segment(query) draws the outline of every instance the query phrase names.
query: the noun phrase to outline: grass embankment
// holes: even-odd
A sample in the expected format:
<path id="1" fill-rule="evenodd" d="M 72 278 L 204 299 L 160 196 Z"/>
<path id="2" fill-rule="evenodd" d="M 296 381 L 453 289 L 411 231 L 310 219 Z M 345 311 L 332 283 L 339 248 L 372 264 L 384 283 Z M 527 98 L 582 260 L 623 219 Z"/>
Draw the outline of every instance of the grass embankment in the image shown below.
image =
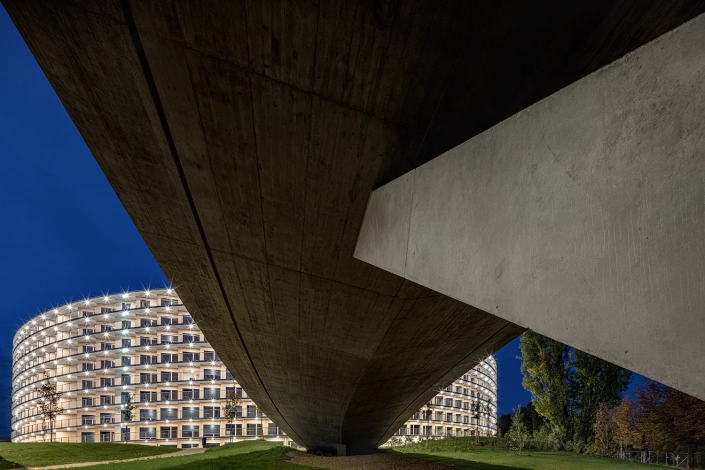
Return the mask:
<path id="1" fill-rule="evenodd" d="M 654 467 L 643 464 L 568 452 L 524 450 L 521 455 L 513 450 L 491 447 L 474 443 L 472 438 L 450 438 L 436 441 L 424 442 L 397 447 L 393 450 L 407 456 L 431 461 L 457 469 L 480 470 L 507 470 L 511 469 L 534 470 L 590 470 L 595 469 L 616 470 L 645 469 Z"/>
<path id="2" fill-rule="evenodd" d="M 55 465 L 72 463 L 102 461 L 135 458 L 169 453 L 178 450 L 170 448 L 129 444 L 107 443 L 0 443 L 0 456 L 5 460 L 0 460 L 0 469 Z"/>
<path id="3" fill-rule="evenodd" d="M 129 470 L 158 470 L 162 469 L 179 470 L 222 470 L 236 468 L 240 470 L 271 469 L 276 470 L 281 469 L 304 470 L 311 468 L 285 462 L 284 457 L 286 453 L 292 451 L 291 448 L 260 440 L 223 445 L 219 447 L 208 448 L 204 453 L 187 456 L 131 462 L 129 464 Z M 126 464 L 115 463 L 84 467 L 80 470 L 111 470 L 124 469 Z"/>

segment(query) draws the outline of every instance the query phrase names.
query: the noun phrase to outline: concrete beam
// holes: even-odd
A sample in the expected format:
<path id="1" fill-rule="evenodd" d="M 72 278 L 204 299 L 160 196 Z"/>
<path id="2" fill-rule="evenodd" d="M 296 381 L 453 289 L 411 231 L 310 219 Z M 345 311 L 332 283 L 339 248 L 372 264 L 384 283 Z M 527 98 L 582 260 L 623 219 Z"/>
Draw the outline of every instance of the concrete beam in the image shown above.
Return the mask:
<path id="1" fill-rule="evenodd" d="M 356 247 L 356 258 L 691 394 L 705 400 L 705 98 L 705 16 L 700 16 L 530 107 L 372 193 Z"/>

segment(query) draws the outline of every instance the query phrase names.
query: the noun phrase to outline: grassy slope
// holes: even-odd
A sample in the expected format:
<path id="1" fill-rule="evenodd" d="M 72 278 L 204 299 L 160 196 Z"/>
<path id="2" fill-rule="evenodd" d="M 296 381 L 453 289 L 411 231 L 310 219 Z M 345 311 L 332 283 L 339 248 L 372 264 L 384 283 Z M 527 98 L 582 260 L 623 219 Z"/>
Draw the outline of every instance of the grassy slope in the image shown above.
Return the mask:
<path id="1" fill-rule="evenodd" d="M 220 470 L 236 468 L 239 470 L 270 469 L 276 470 L 281 469 L 304 470 L 310 468 L 289 463 L 284 460 L 284 455 L 293 449 L 260 440 L 230 444 L 207 449 L 205 453 L 182 457 L 135 462 L 129 464 L 130 470 L 157 470 L 161 469 L 184 470 Z M 81 468 L 81 470 L 116 470 L 125 468 L 124 464 L 106 464 Z"/>
<path id="2" fill-rule="evenodd" d="M 161 447 L 129 444 L 107 443 L 0 443 L 0 456 L 7 462 L 0 463 L 0 468 L 18 468 L 9 464 L 14 463 L 20 466 L 31 466 L 54 465 L 65 463 L 86 462 L 132 458 L 169 453 L 179 449 Z"/>
<path id="3" fill-rule="evenodd" d="M 432 461 L 458 469 L 479 470 L 499 470 L 512 469 L 535 470 L 590 470 L 594 469 L 617 470 L 624 470 L 653 468 L 653 466 L 617 460 L 563 452 L 544 452 L 526 451 L 520 456 L 510 450 L 479 447 L 470 451 L 447 451 L 428 453 L 418 453 L 418 449 L 408 450 L 401 447 L 395 450 L 408 456 Z"/>

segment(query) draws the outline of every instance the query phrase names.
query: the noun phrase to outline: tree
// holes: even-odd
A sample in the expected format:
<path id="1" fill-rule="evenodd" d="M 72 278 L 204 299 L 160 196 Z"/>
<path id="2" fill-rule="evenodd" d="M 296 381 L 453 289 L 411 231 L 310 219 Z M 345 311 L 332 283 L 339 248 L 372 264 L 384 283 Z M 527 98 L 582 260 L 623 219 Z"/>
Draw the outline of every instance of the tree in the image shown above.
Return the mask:
<path id="1" fill-rule="evenodd" d="M 122 416 L 122 421 L 127 422 L 132 421 L 135 407 L 132 400 L 133 396 L 132 394 L 126 394 L 126 403 L 123 404 L 121 412 Z"/>
<path id="2" fill-rule="evenodd" d="M 528 433 L 532 434 L 540 431 L 545 426 L 546 422 L 545 418 L 536 411 L 533 401 L 529 401 L 526 406 L 521 408 L 522 418 Z M 503 436 L 507 434 L 511 426 L 512 420 L 514 413 L 507 413 L 500 416 L 497 421 L 498 435 Z"/>
<path id="3" fill-rule="evenodd" d="M 608 409 L 617 405 L 620 401 L 621 395 L 627 388 L 631 379 L 631 372 L 622 368 L 579 350 L 575 350 L 573 365 L 574 370 L 570 383 L 570 392 L 575 418 L 575 431 L 574 440 L 587 444 L 593 432 L 593 426 L 598 408 L 602 406 Z"/>
<path id="4" fill-rule="evenodd" d="M 513 413 L 506 413 L 499 416 L 497 422 L 498 436 L 501 437 L 507 435 L 511 426 Z"/>
<path id="5" fill-rule="evenodd" d="M 694 452 L 700 446 L 705 445 L 705 402 L 679 391 L 650 380 L 646 385 L 637 390 L 639 414 L 638 419 L 638 427 L 643 434 L 646 445 L 651 449 L 669 451 L 687 451 L 689 456 L 689 468 L 694 468 Z"/>
<path id="6" fill-rule="evenodd" d="M 631 372 L 576 349 L 528 330 L 521 336 L 523 386 L 532 393 L 532 400 L 538 413 L 547 419 L 553 430 L 565 440 L 572 440 L 585 446 L 593 437 L 595 416 L 601 403 L 610 408 L 619 403 L 621 395 L 627 388 L 631 379 Z"/>
<path id="7" fill-rule="evenodd" d="M 57 392 L 56 383 L 49 380 L 48 374 L 45 371 L 44 378 L 38 391 L 39 401 L 39 408 L 42 418 L 42 428 L 45 433 L 48 423 L 50 442 L 53 442 L 56 417 L 64 411 L 60 404 L 60 399 L 64 392 Z"/>
<path id="8" fill-rule="evenodd" d="M 522 335 L 520 341 L 523 362 L 521 368 L 524 377 L 522 386 L 532 393 L 534 404 L 537 412 L 548 420 L 551 426 L 562 436 L 567 436 L 571 430 L 570 397 L 569 382 L 571 373 L 570 367 L 572 352 L 566 345 L 548 338 L 529 330 Z"/>
<path id="9" fill-rule="evenodd" d="M 604 404 L 600 404 L 595 415 L 595 419 L 593 424 L 594 440 L 602 456 L 610 456 L 615 446 L 615 431 L 616 425 L 614 417 L 615 416 L 616 408 L 609 408 Z"/>
<path id="10" fill-rule="evenodd" d="M 223 410 L 223 414 L 227 424 L 232 424 L 237 417 L 237 413 L 238 409 L 241 405 L 241 400 L 233 388 L 226 394 L 225 403 Z M 231 431 L 230 438 L 230 442 L 232 442 L 233 434 Z"/>
<path id="11" fill-rule="evenodd" d="M 509 435 L 512 445 L 518 452 L 521 455 L 523 448 L 528 437 L 528 433 L 523 419 L 522 408 L 518 406 L 514 409 L 514 413 L 512 417 L 512 423 L 509 431 Z"/>

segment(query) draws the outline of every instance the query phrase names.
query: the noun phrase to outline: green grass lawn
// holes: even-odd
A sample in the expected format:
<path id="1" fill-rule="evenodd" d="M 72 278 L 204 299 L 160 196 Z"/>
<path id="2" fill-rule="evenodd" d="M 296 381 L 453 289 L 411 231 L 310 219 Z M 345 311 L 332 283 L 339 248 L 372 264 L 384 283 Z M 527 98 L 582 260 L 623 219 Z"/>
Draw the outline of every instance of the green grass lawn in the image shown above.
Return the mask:
<path id="1" fill-rule="evenodd" d="M 433 461 L 455 469 L 484 470 L 582 470 L 603 469 L 608 470 L 653 469 L 653 466 L 612 459 L 565 452 L 548 452 L 524 451 L 521 456 L 510 450 L 484 447 L 478 447 L 469 451 L 447 451 L 427 453 L 420 453 L 418 446 L 409 451 L 403 447 L 396 448 L 395 451 L 411 457 Z"/>
<path id="2" fill-rule="evenodd" d="M 86 462 L 134 458 L 169 453 L 179 449 L 131 444 L 107 443 L 0 443 L 0 456 L 5 460 L 0 460 L 0 469 L 11 468 L 19 468 L 29 466 L 56 465 L 65 463 Z"/>
<path id="3" fill-rule="evenodd" d="M 186 470 L 220 470 L 236 468 L 240 470 L 269 469 L 276 470 L 280 469 L 303 470 L 310 468 L 289 463 L 284 460 L 285 453 L 292 451 L 291 447 L 287 447 L 260 440 L 256 440 L 224 445 L 207 449 L 204 453 L 187 456 L 134 462 L 129 463 L 129 470 L 156 470 L 163 469 Z M 81 470 L 111 470 L 124 469 L 126 464 L 115 463 L 85 467 L 81 467 Z"/>

